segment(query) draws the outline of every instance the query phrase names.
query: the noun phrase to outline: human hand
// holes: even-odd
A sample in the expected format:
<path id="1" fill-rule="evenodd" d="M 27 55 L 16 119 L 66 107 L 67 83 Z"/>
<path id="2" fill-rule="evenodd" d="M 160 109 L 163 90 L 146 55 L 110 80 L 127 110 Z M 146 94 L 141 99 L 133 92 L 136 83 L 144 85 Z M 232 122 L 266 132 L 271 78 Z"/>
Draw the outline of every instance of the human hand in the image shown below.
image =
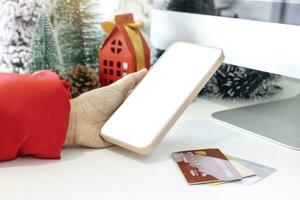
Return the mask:
<path id="1" fill-rule="evenodd" d="M 123 78 L 112 84 L 106 87 L 101 88 L 90 91 L 83 94 L 78 97 L 71 100 L 71 108 L 69 124 L 65 145 L 71 145 L 76 144 L 88 147 L 98 148 L 102 148 L 107 147 L 111 145 L 110 143 L 104 141 L 99 135 L 101 128 L 107 120 L 122 103 L 126 98 L 128 94 L 142 79 L 145 75 L 148 70 L 144 69 L 138 72 L 129 74 Z"/>

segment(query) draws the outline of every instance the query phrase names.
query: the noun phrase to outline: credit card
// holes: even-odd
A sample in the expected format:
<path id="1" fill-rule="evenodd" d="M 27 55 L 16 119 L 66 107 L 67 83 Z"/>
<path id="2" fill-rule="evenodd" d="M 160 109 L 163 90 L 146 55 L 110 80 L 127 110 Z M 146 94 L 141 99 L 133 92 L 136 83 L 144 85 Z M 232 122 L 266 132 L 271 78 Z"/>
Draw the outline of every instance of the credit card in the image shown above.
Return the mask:
<path id="1" fill-rule="evenodd" d="M 226 157 L 219 149 L 198 149 L 200 150 L 195 150 L 181 151 L 172 153 L 172 158 L 177 164 L 181 170 L 186 179 L 189 184 L 209 183 L 218 182 L 227 182 L 231 181 L 240 180 L 243 178 L 241 174 L 238 171 Z"/>
<path id="2" fill-rule="evenodd" d="M 241 181 L 242 184 L 250 186 L 267 177 L 274 173 L 276 170 L 276 169 L 263 165 L 250 161 L 238 158 L 231 156 L 227 156 L 227 157 L 236 161 L 250 169 L 254 172 L 255 172 L 256 175 L 254 176 L 243 178 Z"/>
<path id="3" fill-rule="evenodd" d="M 226 155 L 226 157 L 237 170 L 241 175 L 243 179 L 249 177 L 254 176 L 256 175 L 254 171 L 243 165 L 237 161 L 235 160 L 230 156 Z M 208 183 L 212 186 L 216 186 L 224 183 L 228 183 L 226 182 L 216 182 L 214 183 Z"/>
<path id="4" fill-rule="evenodd" d="M 251 169 L 234 159 L 232 158 L 234 157 L 228 156 L 226 155 L 227 158 L 231 163 L 237 170 L 241 175 L 244 179 L 245 178 L 256 175 L 256 173 Z"/>

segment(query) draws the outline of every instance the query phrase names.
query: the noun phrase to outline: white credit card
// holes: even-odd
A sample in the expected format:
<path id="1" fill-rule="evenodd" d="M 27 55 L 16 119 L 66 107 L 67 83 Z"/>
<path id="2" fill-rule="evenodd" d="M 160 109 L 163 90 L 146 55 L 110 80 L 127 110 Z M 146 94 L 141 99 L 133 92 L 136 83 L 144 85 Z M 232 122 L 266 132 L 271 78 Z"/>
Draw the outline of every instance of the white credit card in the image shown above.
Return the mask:
<path id="1" fill-rule="evenodd" d="M 240 182 L 245 185 L 252 185 L 265 178 L 269 176 L 275 172 L 276 170 L 276 169 L 263 165 L 250 161 L 230 156 L 230 159 L 232 159 L 236 161 L 245 166 L 253 171 L 256 175 L 254 176 L 247 177 L 242 179 Z"/>

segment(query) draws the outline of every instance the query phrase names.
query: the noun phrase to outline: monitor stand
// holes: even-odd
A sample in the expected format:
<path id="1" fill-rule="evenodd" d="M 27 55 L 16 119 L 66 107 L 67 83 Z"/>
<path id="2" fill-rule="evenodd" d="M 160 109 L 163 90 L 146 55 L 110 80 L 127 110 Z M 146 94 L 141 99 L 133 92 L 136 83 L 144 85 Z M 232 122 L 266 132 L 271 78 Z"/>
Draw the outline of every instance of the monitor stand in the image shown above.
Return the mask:
<path id="1" fill-rule="evenodd" d="M 293 149 L 300 150 L 300 94 L 296 95 L 298 96 L 292 98 L 283 100 L 265 103 L 261 104 L 238 108 L 217 112 L 212 114 L 212 117 L 216 119 L 217 121 L 227 125 L 242 129 L 249 133 L 259 136 L 277 143 Z"/>

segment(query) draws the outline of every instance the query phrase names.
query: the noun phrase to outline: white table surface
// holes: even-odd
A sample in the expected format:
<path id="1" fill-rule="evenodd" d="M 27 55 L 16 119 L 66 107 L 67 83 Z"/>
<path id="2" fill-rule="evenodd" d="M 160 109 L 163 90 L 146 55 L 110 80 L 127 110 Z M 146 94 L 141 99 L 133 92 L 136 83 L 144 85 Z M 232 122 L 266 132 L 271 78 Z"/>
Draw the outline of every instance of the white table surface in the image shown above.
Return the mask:
<path id="1" fill-rule="evenodd" d="M 70 199 L 74 200 L 91 199 L 132 199 L 216 199 L 299 199 L 300 179 L 300 151 L 292 150 L 243 132 L 217 124 L 211 117 L 211 113 L 233 107 L 260 102 L 262 101 L 234 102 L 208 99 L 202 97 L 195 100 L 185 112 L 158 147 L 154 153 L 149 156 L 140 156 L 117 147 L 99 150 L 83 148 L 65 148 L 62 153 L 62 160 L 43 160 L 31 158 L 22 158 L 12 161 L 0 163 L 0 200 L 19 199 L 23 200 L 28 199 L 32 200 L 37 199 L 47 200 L 49 199 L 62 200 Z M 255 185 L 247 186 L 237 183 L 230 183 L 217 186 L 201 185 L 188 185 L 175 163 L 169 159 L 171 152 L 181 150 L 206 147 L 213 148 L 220 148 L 224 153 L 263 164 L 278 169 L 275 173 Z M 278 96 L 269 100 L 279 99 L 294 96 L 299 92 L 300 87 L 289 81 L 283 81 L 282 85 L 294 89 L 286 89 Z"/>

